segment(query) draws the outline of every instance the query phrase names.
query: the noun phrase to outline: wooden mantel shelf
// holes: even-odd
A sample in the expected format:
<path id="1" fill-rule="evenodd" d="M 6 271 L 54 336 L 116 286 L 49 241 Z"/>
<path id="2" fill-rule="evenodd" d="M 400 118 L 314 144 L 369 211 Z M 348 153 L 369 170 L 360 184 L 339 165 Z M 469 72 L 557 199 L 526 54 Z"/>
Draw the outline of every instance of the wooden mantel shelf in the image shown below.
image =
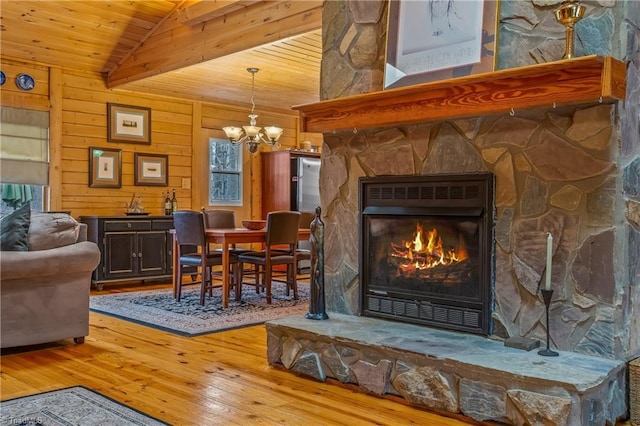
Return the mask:
<path id="1" fill-rule="evenodd" d="M 347 129 L 356 129 L 401 125 L 502 113 L 531 108 L 560 106 L 604 102 L 613 102 L 625 99 L 626 83 L 626 67 L 623 62 L 608 56 L 588 56 L 574 59 L 539 64 L 435 82 L 341 98 L 292 107 L 299 111 L 301 131 L 321 133 Z"/>

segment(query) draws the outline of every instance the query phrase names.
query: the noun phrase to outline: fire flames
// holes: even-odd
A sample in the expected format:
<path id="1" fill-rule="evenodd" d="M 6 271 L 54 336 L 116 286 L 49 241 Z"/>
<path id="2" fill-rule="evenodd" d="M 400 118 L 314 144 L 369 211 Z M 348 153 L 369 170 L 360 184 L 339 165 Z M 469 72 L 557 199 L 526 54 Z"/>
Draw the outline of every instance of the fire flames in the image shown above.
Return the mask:
<path id="1" fill-rule="evenodd" d="M 405 241 L 400 245 L 392 243 L 392 251 L 391 256 L 400 260 L 399 267 L 402 271 L 424 270 L 441 266 L 446 266 L 461 262 L 469 257 L 462 241 L 456 248 L 444 248 L 442 240 L 436 229 L 432 229 L 425 232 L 420 224 L 417 225 L 412 241 Z"/>

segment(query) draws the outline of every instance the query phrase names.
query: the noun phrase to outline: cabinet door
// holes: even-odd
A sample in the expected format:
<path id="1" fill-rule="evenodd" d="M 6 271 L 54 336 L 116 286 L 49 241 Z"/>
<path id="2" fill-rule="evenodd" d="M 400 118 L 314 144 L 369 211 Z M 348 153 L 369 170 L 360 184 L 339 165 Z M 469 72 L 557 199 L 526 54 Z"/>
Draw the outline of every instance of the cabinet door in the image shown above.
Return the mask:
<path id="1" fill-rule="evenodd" d="M 167 269 L 166 265 L 167 255 L 166 249 L 167 245 L 166 231 L 149 231 L 147 232 L 138 232 L 138 236 L 137 247 L 138 251 L 137 255 L 140 275 L 164 275 Z"/>
<path id="2" fill-rule="evenodd" d="M 106 279 L 121 278 L 131 276 L 136 276 L 138 263 L 136 245 L 137 235 L 135 232 L 109 232 L 104 234 L 104 275 Z"/>

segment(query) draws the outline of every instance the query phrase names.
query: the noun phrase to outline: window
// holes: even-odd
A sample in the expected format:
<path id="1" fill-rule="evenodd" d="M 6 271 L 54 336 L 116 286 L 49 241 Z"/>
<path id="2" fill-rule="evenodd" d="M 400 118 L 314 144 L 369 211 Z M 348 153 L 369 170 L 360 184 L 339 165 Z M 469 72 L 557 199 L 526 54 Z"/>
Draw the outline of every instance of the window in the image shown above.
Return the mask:
<path id="1" fill-rule="evenodd" d="M 242 165 L 242 145 L 234 145 L 229 140 L 209 138 L 209 168 L 210 172 L 209 189 L 209 205 L 242 206 L 242 184 L 243 180 Z"/>

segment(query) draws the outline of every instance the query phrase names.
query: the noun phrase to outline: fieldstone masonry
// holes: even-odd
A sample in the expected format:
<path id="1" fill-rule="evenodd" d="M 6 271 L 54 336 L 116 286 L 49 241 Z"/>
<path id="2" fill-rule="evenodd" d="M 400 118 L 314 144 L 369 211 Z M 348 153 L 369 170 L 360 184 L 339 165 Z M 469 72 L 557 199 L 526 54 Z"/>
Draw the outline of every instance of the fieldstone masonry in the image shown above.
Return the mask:
<path id="1" fill-rule="evenodd" d="M 554 236 L 552 282 L 554 291 L 550 314 L 551 345 L 561 351 L 623 363 L 640 355 L 640 69 L 640 1 L 585 1 L 587 16 L 576 25 L 577 55 L 601 54 L 617 57 L 627 64 L 627 97 L 624 102 L 559 108 L 544 110 L 515 111 L 514 115 L 488 116 L 387 128 L 371 128 L 325 134 L 322 154 L 321 195 L 325 226 L 325 286 L 327 311 L 355 317 L 358 312 L 358 177 L 363 176 L 490 172 L 496 174 L 496 205 L 493 340 L 516 338 L 546 339 L 545 308 L 539 291 L 544 282 L 546 233 Z M 329 343 L 313 343 L 295 333 L 288 338 L 269 334 L 270 362 L 297 369 L 299 352 L 304 353 L 305 372 L 322 381 L 329 376 L 345 382 L 357 383 L 371 393 L 401 395 L 411 403 L 466 414 L 477 419 L 493 419 L 515 424 L 603 424 L 626 410 L 618 407 L 602 415 L 592 412 L 583 417 L 588 404 L 605 409 L 610 399 L 599 393 L 578 397 L 567 383 L 536 387 L 501 385 L 485 378 L 486 372 L 466 364 L 453 375 L 447 363 L 408 361 L 397 354 L 400 349 L 389 349 L 381 356 L 379 349 Z M 322 100 L 382 90 L 386 20 L 386 1 L 332 1 L 324 3 L 323 22 Z M 556 22 L 551 11 L 561 3 L 556 0 L 505 0 L 501 2 L 497 68 L 509 68 L 560 59 L 564 51 L 564 27 Z M 603 386 L 624 390 L 618 371 L 601 377 Z M 276 357 L 272 344 L 280 346 L 280 339 L 295 341 L 301 347 L 289 348 Z M 539 362 L 553 362 L 537 356 Z"/>

